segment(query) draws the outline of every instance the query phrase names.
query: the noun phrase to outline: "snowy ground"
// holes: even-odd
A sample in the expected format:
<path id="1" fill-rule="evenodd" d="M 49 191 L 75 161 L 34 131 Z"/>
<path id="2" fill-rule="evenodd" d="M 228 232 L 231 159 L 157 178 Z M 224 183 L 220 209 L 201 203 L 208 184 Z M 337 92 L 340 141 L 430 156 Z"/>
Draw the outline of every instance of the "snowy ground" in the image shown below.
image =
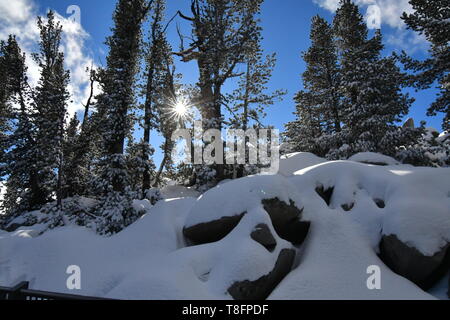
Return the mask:
<path id="1" fill-rule="evenodd" d="M 448 275 L 427 293 L 410 281 L 392 272 L 379 258 L 379 244 L 383 235 L 395 234 L 401 241 L 415 248 L 424 256 L 432 256 L 450 242 L 450 169 L 418 168 L 396 164 L 395 160 L 372 154 L 362 154 L 348 161 L 329 162 L 306 153 L 297 153 L 283 157 L 279 176 L 255 176 L 225 183 L 200 196 L 193 190 L 172 186 L 163 191 L 164 199 L 152 207 L 148 202 L 135 202 L 135 206 L 147 212 L 140 220 L 121 232 L 109 238 L 102 237 L 85 228 L 71 226 L 55 229 L 37 237 L 39 226 L 25 228 L 9 233 L 0 231 L 0 285 L 12 285 L 24 280 L 30 281 L 30 287 L 35 289 L 123 299 L 232 299 L 227 290 L 234 282 L 247 280 L 254 281 L 270 273 L 281 250 L 291 248 L 297 251 L 297 256 L 293 269 L 270 295 L 270 299 L 447 299 Z M 294 246 L 278 236 L 261 201 L 275 198 L 288 203 L 292 200 L 298 208 L 303 208 L 303 218 L 312 223 L 306 241 L 300 246 Z M 182 228 L 244 213 L 246 213 L 235 228 L 223 240 L 198 246 L 187 246 Z M 262 223 L 267 224 L 277 243 L 272 253 L 248 236 L 255 226 Z M 81 290 L 74 292 L 66 288 L 66 269 L 70 264 L 81 267 Z M 368 290 L 367 283 L 369 266 L 379 266 L 381 273 L 381 290 Z M 334 186 L 333 195 L 328 204 L 317 193 L 318 186 L 325 190 Z M 370 165 L 362 162 L 382 163 L 386 166 Z"/>

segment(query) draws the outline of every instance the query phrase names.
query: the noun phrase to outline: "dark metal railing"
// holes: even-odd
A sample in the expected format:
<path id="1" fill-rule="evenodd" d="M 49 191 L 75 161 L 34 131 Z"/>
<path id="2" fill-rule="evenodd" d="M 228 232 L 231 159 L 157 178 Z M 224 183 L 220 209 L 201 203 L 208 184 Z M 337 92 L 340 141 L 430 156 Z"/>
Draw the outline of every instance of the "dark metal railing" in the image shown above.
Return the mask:
<path id="1" fill-rule="evenodd" d="M 26 300 L 30 301 L 47 300 L 111 300 L 97 297 L 93 297 L 67 294 L 50 292 L 34 290 L 29 290 L 29 282 L 24 281 L 13 287 L 0 287 L 0 300 Z"/>

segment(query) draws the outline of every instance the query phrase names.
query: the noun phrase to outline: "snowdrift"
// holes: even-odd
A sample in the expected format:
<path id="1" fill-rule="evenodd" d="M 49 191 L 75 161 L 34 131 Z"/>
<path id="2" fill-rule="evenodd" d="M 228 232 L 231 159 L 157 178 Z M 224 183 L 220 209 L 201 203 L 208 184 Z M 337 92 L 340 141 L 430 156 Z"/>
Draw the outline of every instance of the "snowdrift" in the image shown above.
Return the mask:
<path id="1" fill-rule="evenodd" d="M 224 183 L 199 196 L 193 191 L 173 186 L 165 190 L 164 199 L 153 206 L 145 202 L 134 202 L 135 206 L 146 213 L 141 219 L 121 232 L 109 238 L 99 236 L 87 229 L 70 225 L 46 232 L 39 236 L 39 226 L 23 227 L 13 232 L 0 232 L 0 285 L 9 286 L 26 279 L 34 289 L 122 299 L 401 299 L 446 299 L 449 281 L 450 253 L 450 169 L 419 168 L 401 165 L 387 158 L 373 154 L 362 154 L 349 161 L 328 162 L 311 154 L 299 153 L 282 157 L 279 175 L 254 176 Z M 74 292 L 66 288 L 66 268 L 77 264 L 81 269 L 82 290 Z M 381 289 L 370 289 L 368 271 L 375 266 L 380 270 Z"/>

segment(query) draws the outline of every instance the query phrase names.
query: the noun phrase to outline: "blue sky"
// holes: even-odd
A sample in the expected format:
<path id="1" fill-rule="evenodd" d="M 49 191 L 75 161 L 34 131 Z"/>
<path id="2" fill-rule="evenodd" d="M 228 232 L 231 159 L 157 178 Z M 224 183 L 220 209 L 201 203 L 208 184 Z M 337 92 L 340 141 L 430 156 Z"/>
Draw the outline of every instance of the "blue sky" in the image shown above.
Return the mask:
<path id="1" fill-rule="evenodd" d="M 70 31 L 65 46 L 65 53 L 70 62 L 74 81 L 74 102 L 71 108 L 72 112 L 78 109 L 86 94 L 86 77 L 83 73 L 85 66 L 91 64 L 102 65 L 105 61 L 106 48 L 104 44 L 105 38 L 110 34 L 111 18 L 116 1 L 108 0 L 0 0 L 0 38 L 5 37 L 6 33 L 13 32 L 19 33 L 26 50 L 32 51 L 32 43 L 38 36 L 33 28 L 33 19 L 36 14 L 44 14 L 50 8 L 61 14 L 61 19 L 68 18 L 71 14 L 66 12 L 69 5 L 78 5 L 81 10 L 81 29 L 68 23 L 66 29 Z M 318 14 L 331 21 L 338 0 L 266 0 L 263 6 L 261 16 L 264 40 L 263 47 L 267 53 L 277 52 L 278 62 L 269 89 L 286 89 L 288 93 L 283 102 L 277 104 L 269 110 L 265 123 L 273 125 L 281 130 L 286 122 L 293 120 L 294 103 L 292 98 L 302 87 L 301 74 L 306 68 L 300 56 L 310 45 L 309 34 L 311 17 Z M 373 12 L 375 5 L 375 17 L 380 25 L 385 39 L 386 53 L 403 49 L 418 59 L 426 57 L 427 42 L 412 32 L 406 30 L 399 17 L 404 10 L 410 10 L 407 0 L 356 0 L 361 6 L 362 14 Z M 426 120 L 428 125 L 437 128 L 441 126 L 441 117 L 426 118 L 426 109 L 435 97 L 435 88 L 417 93 L 413 90 L 407 90 L 416 100 L 409 114 L 417 121 Z M 178 62 L 178 71 L 184 75 L 183 83 L 190 84 L 197 82 L 197 72 L 195 63 L 186 64 Z M 171 18 L 178 9 L 188 13 L 190 0 L 168 0 L 167 18 Z M 169 30 L 168 36 L 174 48 L 178 48 L 179 42 L 174 22 Z M 183 29 L 189 26 L 177 19 Z M 156 139 L 155 147 L 159 147 L 159 139 Z M 36 68 L 31 67 L 31 73 Z M 229 83 L 228 88 L 233 87 Z"/>

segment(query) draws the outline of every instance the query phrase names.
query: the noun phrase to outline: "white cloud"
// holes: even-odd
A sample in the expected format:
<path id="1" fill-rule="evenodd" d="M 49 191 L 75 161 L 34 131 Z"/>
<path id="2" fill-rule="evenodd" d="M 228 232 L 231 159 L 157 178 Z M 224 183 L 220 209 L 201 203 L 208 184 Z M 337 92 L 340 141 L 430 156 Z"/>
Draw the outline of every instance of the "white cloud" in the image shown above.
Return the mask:
<path id="1" fill-rule="evenodd" d="M 57 13 L 56 17 L 61 22 L 63 29 L 63 37 L 61 46 L 61 50 L 64 52 L 66 68 L 70 70 L 71 74 L 71 82 L 69 89 L 72 96 L 68 109 L 70 114 L 82 109 L 82 105 L 86 100 L 89 93 L 89 76 L 86 71 L 86 67 L 91 67 L 94 63 L 92 58 L 85 46 L 85 42 L 90 36 L 82 27 L 77 20 L 72 17 L 65 17 Z M 13 34 L 17 36 L 20 45 L 27 56 L 27 61 L 29 78 L 32 85 L 36 85 L 39 79 L 39 69 L 37 65 L 31 57 L 31 53 L 36 51 L 39 40 L 39 31 L 35 21 L 39 12 L 34 0 L 0 0 L 0 39 L 7 39 L 9 34 Z"/>
<path id="2" fill-rule="evenodd" d="M 366 17 L 374 17 L 379 18 L 382 24 L 386 24 L 394 28 L 404 28 L 404 23 L 400 18 L 403 12 L 411 13 L 412 9 L 411 5 L 409 4 L 409 0 L 354 0 L 354 2 L 360 6 L 360 8 L 367 10 Z M 335 12 L 339 6 L 340 0 L 313 0 L 313 2 L 317 4 L 323 8 L 332 12 Z"/>
<path id="3" fill-rule="evenodd" d="M 313 2 L 317 4 L 323 8 L 332 12 L 334 12 L 338 9 L 340 1 L 341 0 L 313 0 Z M 377 1 L 375 0 L 354 0 L 355 3 L 359 5 L 369 5 L 373 4 Z"/>
<path id="4" fill-rule="evenodd" d="M 338 9 L 339 4 L 339 0 L 313 0 L 313 2 L 317 4 L 321 7 L 329 11 L 334 12 Z"/>
<path id="5" fill-rule="evenodd" d="M 403 12 L 410 13 L 413 11 L 411 5 L 409 4 L 409 0 L 354 0 L 354 2 L 360 6 L 361 11 L 365 16 L 367 24 L 370 29 L 377 29 L 384 25 L 386 25 L 394 29 L 393 33 L 388 36 L 388 42 L 399 46 L 403 49 L 410 51 L 415 51 L 418 49 L 423 49 L 427 47 L 425 39 L 412 31 L 407 30 L 404 22 L 401 18 Z M 331 12 L 335 12 L 339 6 L 340 0 L 313 0 L 314 3 Z"/>
<path id="6" fill-rule="evenodd" d="M 7 21 L 11 23 L 22 22 L 26 21 L 29 17 L 28 13 L 33 10 L 33 4 L 27 1 L 13 0 L 15 1 L 6 1 L 2 0 L 0 3 L 0 20 Z"/>

